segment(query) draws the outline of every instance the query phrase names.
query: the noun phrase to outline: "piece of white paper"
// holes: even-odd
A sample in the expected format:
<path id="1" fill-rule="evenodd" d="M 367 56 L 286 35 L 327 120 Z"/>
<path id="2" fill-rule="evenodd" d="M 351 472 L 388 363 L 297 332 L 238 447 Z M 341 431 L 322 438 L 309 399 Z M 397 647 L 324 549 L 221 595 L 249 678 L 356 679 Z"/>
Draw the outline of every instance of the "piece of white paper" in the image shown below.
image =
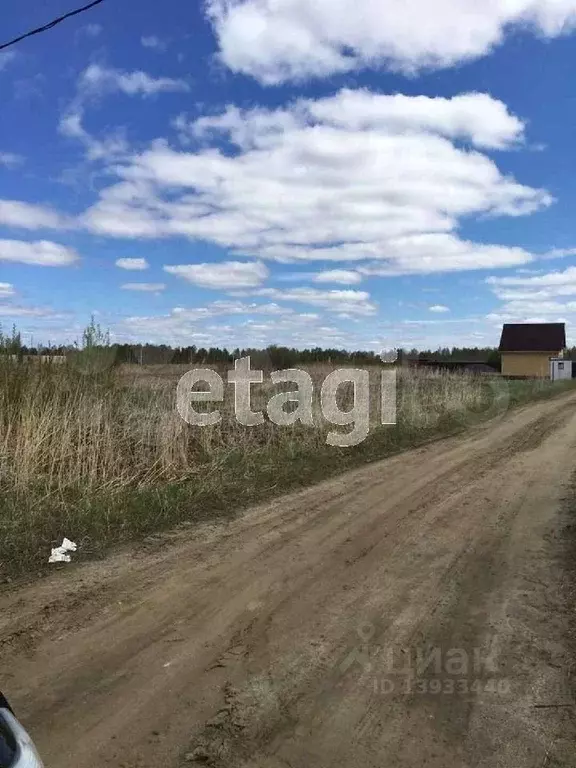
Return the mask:
<path id="1" fill-rule="evenodd" d="M 71 556 L 62 551 L 61 548 L 53 548 L 48 562 L 50 563 L 67 562 L 71 562 Z"/>
<path id="2" fill-rule="evenodd" d="M 70 563 L 71 561 L 71 556 L 67 553 L 77 551 L 77 544 L 67 538 L 64 538 L 61 546 L 56 548 L 52 548 L 50 557 L 48 562 L 51 564 L 63 562 Z"/>

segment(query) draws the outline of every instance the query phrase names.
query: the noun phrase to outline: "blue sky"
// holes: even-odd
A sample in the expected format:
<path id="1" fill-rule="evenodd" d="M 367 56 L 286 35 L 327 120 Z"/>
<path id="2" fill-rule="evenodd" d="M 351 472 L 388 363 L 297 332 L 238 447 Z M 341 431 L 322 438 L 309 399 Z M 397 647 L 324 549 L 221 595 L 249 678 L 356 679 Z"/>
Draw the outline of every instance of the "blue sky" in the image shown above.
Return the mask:
<path id="1" fill-rule="evenodd" d="M 3 102 L 0 142 L 0 321 L 44 343 L 74 341 L 93 313 L 118 341 L 146 341 L 203 346 L 317 345 L 367 349 L 497 344 L 503 321 L 567 321 L 569 339 L 576 314 L 575 147 L 576 0 L 507 0 L 481 4 L 473 0 L 284 0 L 207 0 L 201 4 L 176 0 L 128 2 L 108 2 L 0 54 L 0 85 Z M 47 0 L 23 10 L 17 0 L 4 0 L 2 33 L 6 40 L 71 8 L 60 0 Z"/>

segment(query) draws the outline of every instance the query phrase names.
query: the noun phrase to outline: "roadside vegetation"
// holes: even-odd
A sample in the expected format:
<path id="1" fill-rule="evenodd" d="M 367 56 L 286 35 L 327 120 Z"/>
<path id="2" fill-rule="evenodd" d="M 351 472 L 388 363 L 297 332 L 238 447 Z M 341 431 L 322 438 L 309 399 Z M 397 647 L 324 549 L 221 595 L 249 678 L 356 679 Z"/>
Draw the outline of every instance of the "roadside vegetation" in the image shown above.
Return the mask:
<path id="1" fill-rule="evenodd" d="M 315 426 L 280 427 L 267 420 L 259 427 L 243 427 L 234 419 L 233 396 L 218 404 L 224 418 L 218 426 L 201 428 L 186 425 L 175 410 L 176 384 L 188 365 L 142 366 L 117 365 L 106 334 L 93 324 L 85 332 L 83 342 L 61 362 L 44 362 L 18 357 L 18 336 L 0 337 L 0 491 L 0 577 L 44 569 L 50 551 L 65 535 L 79 544 L 78 558 L 99 555 L 111 547 L 173 526 L 232 516 L 244 506 L 441 436 L 452 434 L 504 412 L 510 407 L 566 390 L 573 382 L 555 384 L 539 381 L 504 382 L 496 377 L 398 369 L 398 424 L 384 427 L 380 422 L 380 366 L 371 366 L 370 435 L 355 448 L 335 448 L 325 443 L 328 431 L 349 429 L 325 423 L 320 410 L 319 394 L 322 381 L 337 365 L 323 363 L 305 365 L 315 382 Z M 254 386 L 254 409 L 263 408 L 268 399 L 280 390 L 265 379 L 263 387 Z M 343 388 L 339 404 L 343 409 L 351 405 L 351 392 Z"/>

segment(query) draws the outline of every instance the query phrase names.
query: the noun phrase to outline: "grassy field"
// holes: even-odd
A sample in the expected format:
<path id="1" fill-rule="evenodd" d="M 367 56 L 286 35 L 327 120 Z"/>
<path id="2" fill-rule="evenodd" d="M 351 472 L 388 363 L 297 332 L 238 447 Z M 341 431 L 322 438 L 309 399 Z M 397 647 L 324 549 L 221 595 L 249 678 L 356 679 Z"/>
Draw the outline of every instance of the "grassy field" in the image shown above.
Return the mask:
<path id="1" fill-rule="evenodd" d="M 497 378 L 401 369 L 398 382 L 398 424 L 384 427 L 380 422 L 380 368 L 371 369 L 370 412 L 371 431 L 367 439 L 355 448 L 336 448 L 325 444 L 328 431 L 338 429 L 323 420 L 318 400 L 321 383 L 332 369 L 324 364 L 308 367 L 315 384 L 314 426 L 280 427 L 267 420 L 258 427 L 243 427 L 234 420 L 232 387 L 220 407 L 224 418 L 219 426 L 202 428 L 186 425 L 175 411 L 176 383 L 187 367 L 170 366 L 88 369 L 70 363 L 62 365 L 0 362 L 0 578 L 44 569 L 50 551 L 65 535 L 79 543 L 78 559 L 100 555 L 111 547 L 181 523 L 193 523 L 215 517 L 230 517 L 247 505 L 440 436 L 451 434 L 533 399 L 552 395 L 574 385 L 534 381 L 506 382 Z M 280 390 L 265 380 L 263 387 L 254 387 L 254 411 Z M 342 408 L 350 401 L 351 392 L 342 391 Z"/>

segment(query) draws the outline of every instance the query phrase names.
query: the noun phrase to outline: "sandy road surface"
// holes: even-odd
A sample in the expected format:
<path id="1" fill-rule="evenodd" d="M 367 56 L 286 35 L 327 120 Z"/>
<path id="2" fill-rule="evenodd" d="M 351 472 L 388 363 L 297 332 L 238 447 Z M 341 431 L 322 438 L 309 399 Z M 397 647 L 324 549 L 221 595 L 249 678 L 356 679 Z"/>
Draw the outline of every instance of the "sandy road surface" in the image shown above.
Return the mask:
<path id="1" fill-rule="evenodd" d="M 486 428 L 389 459 L 255 509 L 228 525 L 208 526 L 175 536 L 172 542 L 60 572 L 37 585 L 0 593 L 0 681 L 35 737 L 49 768 L 174 768 L 187 765 L 239 768 L 377 767 L 488 768 L 576 766 L 576 742 L 568 679 L 570 658 L 561 593 L 563 574 L 557 557 L 566 488 L 576 462 L 576 396 L 570 395 L 512 412 Z"/>

